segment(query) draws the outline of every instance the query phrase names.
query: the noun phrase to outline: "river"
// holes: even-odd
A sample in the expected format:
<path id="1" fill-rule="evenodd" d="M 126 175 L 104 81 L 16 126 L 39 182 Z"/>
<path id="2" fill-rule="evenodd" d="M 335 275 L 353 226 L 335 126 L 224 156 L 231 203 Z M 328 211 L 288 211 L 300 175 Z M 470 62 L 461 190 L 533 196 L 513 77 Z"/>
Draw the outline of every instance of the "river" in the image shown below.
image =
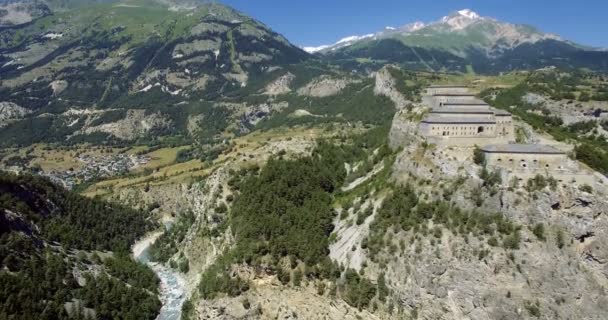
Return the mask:
<path id="1" fill-rule="evenodd" d="M 136 243 L 132 249 L 134 257 L 140 262 L 149 266 L 156 274 L 161 281 L 160 290 L 160 299 L 162 303 L 162 307 L 156 320 L 180 320 L 182 306 L 186 299 L 186 284 L 182 274 L 161 264 L 150 261 L 149 254 L 149 247 L 164 233 L 160 231 L 148 235 Z"/>

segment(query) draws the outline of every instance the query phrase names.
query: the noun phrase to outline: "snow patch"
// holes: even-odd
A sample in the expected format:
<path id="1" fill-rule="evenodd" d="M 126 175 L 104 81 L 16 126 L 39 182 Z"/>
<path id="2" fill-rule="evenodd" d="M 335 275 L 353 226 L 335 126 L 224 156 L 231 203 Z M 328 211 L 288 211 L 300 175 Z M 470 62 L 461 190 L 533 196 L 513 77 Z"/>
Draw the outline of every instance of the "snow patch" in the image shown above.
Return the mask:
<path id="1" fill-rule="evenodd" d="M 67 126 L 70 127 L 71 127 L 75 125 L 79 122 L 79 119 L 77 119 L 73 121 Z"/>
<path id="2" fill-rule="evenodd" d="M 303 50 L 309 53 L 315 53 L 326 49 L 332 47 L 329 45 L 320 45 L 322 46 L 314 47 L 302 47 Z"/>
<path id="3" fill-rule="evenodd" d="M 452 30 L 461 30 L 465 28 L 478 20 L 483 19 L 480 15 L 473 11 L 469 9 L 464 9 L 456 12 L 448 16 L 443 17 L 440 22 L 446 24 L 450 26 Z"/>
<path id="4" fill-rule="evenodd" d="M 480 18 L 480 15 L 473 11 L 469 9 L 465 9 L 457 11 L 459 14 L 470 19 L 476 19 Z"/>
<path id="5" fill-rule="evenodd" d="M 45 38 L 53 40 L 63 37 L 63 34 L 59 33 L 55 33 L 51 32 L 44 35 L 43 34 L 43 38 Z"/>
<path id="6" fill-rule="evenodd" d="M 153 84 L 155 85 L 150 84 L 145 87 L 142 89 L 137 92 L 146 92 L 153 88 L 153 87 L 160 86 L 160 83 L 156 82 L 158 83 Z"/>
<path id="7" fill-rule="evenodd" d="M 148 85 L 142 89 L 137 92 L 146 92 L 150 90 L 150 89 L 154 86 L 150 84 L 151 85 Z"/>
<path id="8" fill-rule="evenodd" d="M 351 43 L 355 41 L 363 40 L 364 39 L 373 37 L 375 34 L 371 33 L 373 34 L 368 34 L 360 36 L 354 35 L 356 36 L 352 36 L 346 37 L 338 41 L 336 44 L 344 44 Z"/>
<path id="9" fill-rule="evenodd" d="M 373 37 L 377 34 L 370 34 L 362 35 L 360 36 L 356 35 L 343 38 L 338 41 L 332 45 L 324 45 L 316 47 L 302 47 L 302 49 L 310 53 L 313 53 L 325 50 L 330 48 L 335 49 L 349 46 L 355 42 L 369 38 Z"/>
<path id="10" fill-rule="evenodd" d="M 408 29 L 408 31 L 412 32 L 415 31 L 419 30 L 425 27 L 426 25 L 425 23 L 420 21 L 417 21 L 413 23 L 407 25 Z"/>

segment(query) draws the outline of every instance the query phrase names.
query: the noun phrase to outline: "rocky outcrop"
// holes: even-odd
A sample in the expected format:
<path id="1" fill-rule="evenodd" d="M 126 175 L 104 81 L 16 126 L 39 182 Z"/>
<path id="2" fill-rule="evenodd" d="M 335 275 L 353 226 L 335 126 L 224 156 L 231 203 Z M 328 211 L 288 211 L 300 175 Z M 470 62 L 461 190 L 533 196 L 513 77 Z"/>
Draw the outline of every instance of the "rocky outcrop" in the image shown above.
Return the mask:
<path id="1" fill-rule="evenodd" d="M 361 247 L 361 243 L 369 235 L 369 226 L 374 220 L 377 212 L 382 203 L 382 199 L 371 199 L 364 201 L 361 199 L 354 200 L 360 205 L 356 208 L 349 208 L 345 219 L 340 218 L 344 209 L 340 209 L 337 217 L 334 222 L 335 226 L 335 232 L 337 236 L 337 241 L 330 245 L 330 257 L 340 265 L 360 271 L 363 267 L 363 263 L 367 260 L 366 255 L 366 250 Z M 357 210 L 372 210 L 372 214 L 368 217 L 360 224 L 353 223 L 358 214 Z"/>
<path id="2" fill-rule="evenodd" d="M 580 190 L 576 184 L 560 183 L 553 189 L 549 187 L 536 191 L 529 191 L 523 187 L 526 181 L 515 183 L 505 181 L 495 188 L 485 188 L 477 173 L 482 169 L 472 163 L 472 148 L 440 147 L 404 142 L 405 147 L 397 157 L 393 169 L 393 176 L 397 181 L 413 184 L 422 197 L 428 199 L 448 199 L 453 206 L 485 213 L 499 213 L 520 226 L 521 243 L 519 249 L 509 250 L 489 245 L 485 236 L 457 235 L 442 226 L 442 237 L 418 236 L 411 232 L 387 230 L 392 243 L 407 243 L 416 237 L 416 245 L 407 246 L 396 254 L 383 256 L 388 263 L 387 268 L 365 273 L 371 276 L 384 272 L 399 301 L 417 313 L 419 319 L 493 319 L 532 318 L 571 319 L 575 318 L 604 319 L 608 314 L 608 309 L 600 307 L 608 301 L 605 291 L 608 286 L 608 249 L 605 245 L 608 226 L 608 202 L 606 198 L 608 191 L 602 183 L 594 185 L 592 194 Z M 544 226 L 543 240 L 531 230 L 540 224 Z M 434 228 L 434 224 L 429 222 L 428 229 Z"/>
<path id="3" fill-rule="evenodd" d="M 385 66 L 374 74 L 375 78 L 375 82 L 374 93 L 377 95 L 382 95 L 386 96 L 392 100 L 398 110 L 402 110 L 411 102 L 406 99 L 396 88 L 396 80 L 392 76 L 389 70 L 393 66 Z"/>
<path id="4" fill-rule="evenodd" d="M 418 123 L 412 121 L 411 116 L 412 115 L 405 110 L 397 112 L 394 117 L 392 122 L 391 127 L 389 134 L 389 145 L 393 150 L 421 141 L 422 137 L 418 135 Z"/>
<path id="5" fill-rule="evenodd" d="M 12 1 L 11 0 L 0 3 L 0 26 L 12 26 L 27 23 L 37 18 L 50 14 L 51 12 L 48 6 L 41 1 L 30 1 L 26 2 Z"/>
<path id="6" fill-rule="evenodd" d="M 326 97 L 336 95 L 346 88 L 348 85 L 361 82 L 358 80 L 347 78 L 338 78 L 327 76 L 321 76 L 321 77 L 314 79 L 306 85 L 298 90 L 298 94 L 300 95 L 312 97 Z"/>
<path id="7" fill-rule="evenodd" d="M 265 88 L 265 94 L 270 95 L 278 95 L 285 94 L 291 92 L 291 84 L 296 77 L 291 72 L 287 72 L 287 73 L 281 76 L 267 85 Z"/>
<path id="8" fill-rule="evenodd" d="M 125 140 L 131 140 L 145 136 L 152 132 L 165 130 L 171 128 L 172 124 L 172 121 L 161 114 L 161 113 L 147 114 L 145 110 L 138 110 L 134 109 L 128 111 L 126 116 L 124 119 L 111 123 L 107 123 L 100 125 L 86 128 L 78 133 L 85 134 L 89 134 L 97 132 L 102 132 L 107 133 L 117 138 Z"/>
<path id="9" fill-rule="evenodd" d="M 329 297 L 328 293 L 319 296 L 312 284 L 301 288 L 281 288 L 281 283 L 275 278 L 273 279 L 262 279 L 254 280 L 256 290 L 252 290 L 237 298 L 223 298 L 210 301 L 203 301 L 195 308 L 199 319 L 235 320 L 240 319 L 262 319 L 266 320 L 277 319 L 293 320 L 297 319 L 314 320 L 320 319 L 335 320 L 346 320 L 367 319 L 371 320 L 382 319 L 378 316 L 365 310 L 359 310 L 350 306 L 340 299 Z"/>
<path id="10" fill-rule="evenodd" d="M 31 113 L 31 111 L 18 105 L 14 103 L 8 102 L 0 102 L 0 128 L 4 126 L 9 122 L 13 120 L 17 120 L 22 118 Z"/>
<path id="11" fill-rule="evenodd" d="M 551 115 L 559 117 L 567 125 L 579 122 L 594 121 L 602 120 L 606 118 L 605 116 L 600 116 L 599 110 L 608 111 L 608 101 L 583 101 L 563 99 L 559 100 L 555 100 L 550 97 L 535 93 L 528 92 L 522 98 L 522 100 L 527 103 L 549 111 Z M 536 110 L 534 111 L 542 114 L 542 110 Z"/>
<path id="12" fill-rule="evenodd" d="M 56 96 L 62 93 L 68 86 L 68 82 L 64 80 L 55 80 L 50 83 L 50 86 L 53 91 L 53 94 Z"/>

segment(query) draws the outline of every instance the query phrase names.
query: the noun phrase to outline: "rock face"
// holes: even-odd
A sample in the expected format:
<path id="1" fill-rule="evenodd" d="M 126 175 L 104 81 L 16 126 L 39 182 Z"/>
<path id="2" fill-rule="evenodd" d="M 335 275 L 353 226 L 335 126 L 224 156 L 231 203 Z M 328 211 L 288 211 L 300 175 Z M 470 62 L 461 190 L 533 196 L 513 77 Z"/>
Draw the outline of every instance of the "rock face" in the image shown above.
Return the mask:
<path id="1" fill-rule="evenodd" d="M 409 115 L 408 111 L 400 111 L 395 114 L 391 127 L 389 134 L 389 146 L 395 150 L 414 141 L 418 141 L 422 138 L 418 134 L 418 125 L 414 122 L 408 119 Z"/>
<path id="2" fill-rule="evenodd" d="M 526 93 L 522 98 L 523 101 L 538 107 L 541 107 L 550 112 L 551 115 L 561 118 L 565 125 L 567 125 L 578 122 L 603 120 L 607 117 L 599 115 L 599 110 L 608 110 L 608 102 L 604 101 L 580 101 L 563 99 L 559 100 L 555 100 L 537 93 Z M 599 125 L 598 129 L 602 127 Z"/>
<path id="3" fill-rule="evenodd" d="M 13 1 L 9 0 L 0 4 L 0 26 L 13 26 L 27 23 L 36 18 L 50 14 L 50 9 L 43 2 L 34 0 L 35 1 Z"/>
<path id="4" fill-rule="evenodd" d="M 125 118 L 113 123 L 109 123 L 84 129 L 82 133 L 89 134 L 96 132 L 102 132 L 110 134 L 115 137 L 125 140 L 132 140 L 139 137 L 143 137 L 155 131 L 159 132 L 170 128 L 172 124 L 171 120 L 168 119 L 159 113 L 147 115 L 146 114 L 145 110 L 129 110 L 127 113 Z"/>
<path id="5" fill-rule="evenodd" d="M 375 81 L 374 93 L 377 95 L 382 95 L 386 96 L 392 100 L 398 110 L 402 110 L 410 103 L 396 88 L 396 83 L 389 70 L 393 66 L 386 66 L 375 73 Z"/>
<path id="6" fill-rule="evenodd" d="M 287 72 L 287 73 L 281 76 L 274 81 L 268 84 L 265 89 L 265 93 L 269 95 L 276 95 L 285 94 L 291 92 L 291 87 L 290 89 L 291 84 L 295 77 L 291 72 Z"/>
<path id="7" fill-rule="evenodd" d="M 592 194 L 582 191 L 574 184 L 560 183 L 554 188 L 547 187 L 536 191 L 528 191 L 522 186 L 527 182 L 504 181 L 494 188 L 483 187 L 478 173 L 482 168 L 472 163 L 472 148 L 443 148 L 426 145 L 408 135 L 403 135 L 412 124 L 401 116 L 395 118 L 391 138 L 392 143 L 403 148 L 393 166 L 393 177 L 399 182 L 414 184 L 416 189 L 428 199 L 448 199 L 452 206 L 488 213 L 499 213 L 522 227 L 520 231 L 522 242 L 519 249 L 510 251 L 489 245 L 483 237 L 457 235 L 445 229 L 440 238 L 420 237 L 420 250 L 416 251 L 412 245 L 397 253 L 397 257 L 386 257 L 388 262 L 386 269 L 376 269 L 377 273 L 384 272 L 401 303 L 416 310 L 419 319 L 500 319 L 531 318 L 572 319 L 576 318 L 603 319 L 608 316 L 606 289 L 608 285 L 608 261 L 605 235 L 608 228 L 608 189 L 600 180 L 594 185 Z M 392 243 L 413 239 L 414 234 L 410 232 L 387 230 Z M 543 240 L 531 230 L 540 223 L 544 226 Z M 476 203 L 474 194 L 479 194 L 480 203 Z M 428 228 L 434 228 L 431 221 Z"/>
<path id="8" fill-rule="evenodd" d="M 329 76 L 323 76 L 309 82 L 307 85 L 299 89 L 297 94 L 312 97 L 326 97 L 336 95 L 338 94 L 349 85 L 354 83 L 358 83 L 361 81 L 357 80 L 344 78 L 333 78 Z"/>
<path id="9" fill-rule="evenodd" d="M 329 297 L 327 293 L 319 295 L 311 284 L 302 288 L 289 288 L 279 289 L 281 285 L 277 278 L 267 280 L 253 280 L 256 290 L 245 294 L 239 298 L 224 298 L 211 301 L 202 301 L 197 307 L 198 319 L 234 320 L 239 319 L 262 319 L 266 320 L 277 319 L 293 320 L 298 319 L 314 320 L 319 319 L 343 319 L 347 320 L 366 319 L 373 320 L 382 318 L 367 311 L 362 311 L 351 307 L 342 300 Z"/>
<path id="10" fill-rule="evenodd" d="M 364 239 L 369 235 L 369 225 L 373 222 L 378 209 L 381 205 L 382 199 L 364 201 L 357 199 L 361 203 L 360 210 L 367 210 L 371 209 L 373 213 L 360 225 L 349 223 L 348 219 L 342 219 L 336 218 L 335 223 L 336 227 L 337 241 L 330 245 L 330 257 L 335 261 L 347 268 L 351 268 L 360 271 L 366 258 L 366 252 L 360 245 Z M 349 217 L 356 215 L 354 208 L 349 208 Z M 339 215 L 343 212 L 338 212 Z"/>
<path id="11" fill-rule="evenodd" d="M 201 234 L 217 226 L 225 217 L 225 213 L 214 212 L 219 203 L 224 203 L 228 193 L 225 186 L 229 177 L 227 168 L 219 168 L 202 182 L 198 183 L 187 183 L 165 184 L 157 186 L 143 186 L 124 188 L 114 194 L 111 200 L 137 207 L 157 206 L 155 210 L 165 218 L 173 219 L 169 216 L 176 216 L 188 212 L 193 212 L 196 218 L 180 245 L 178 245 L 179 251 L 175 254 L 176 258 L 183 254 L 189 261 L 189 272 L 185 275 L 187 280 L 188 296 L 195 290 L 199 282 L 201 273 L 226 249 L 230 247 L 233 240 L 229 232 L 215 238 L 201 236 Z"/>
<path id="12" fill-rule="evenodd" d="M 18 105 L 14 103 L 8 102 L 0 102 L 0 128 L 6 125 L 9 121 L 13 120 L 17 120 L 22 118 L 32 112 L 31 111 Z"/>

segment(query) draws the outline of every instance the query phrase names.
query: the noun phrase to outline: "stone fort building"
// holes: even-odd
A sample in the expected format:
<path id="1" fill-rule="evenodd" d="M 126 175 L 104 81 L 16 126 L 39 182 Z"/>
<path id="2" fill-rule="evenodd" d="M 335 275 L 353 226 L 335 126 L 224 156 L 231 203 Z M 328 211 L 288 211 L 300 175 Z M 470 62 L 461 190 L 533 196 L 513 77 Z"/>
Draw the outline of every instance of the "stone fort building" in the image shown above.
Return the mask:
<path id="1" fill-rule="evenodd" d="M 440 146 L 457 146 L 468 147 L 479 146 L 485 157 L 486 165 L 503 169 L 508 176 L 513 175 L 520 179 L 531 178 L 538 174 L 550 174 L 560 181 L 564 182 L 589 183 L 594 181 L 593 175 L 581 172 L 577 163 L 569 159 L 566 152 L 547 145 L 535 144 L 516 144 L 512 114 L 506 111 L 493 108 L 483 101 L 478 99 L 464 86 L 440 85 L 427 88 L 427 95 L 422 99 L 431 108 L 419 126 L 419 132 L 430 142 Z"/>
<path id="2" fill-rule="evenodd" d="M 514 133 L 512 115 L 508 112 L 490 107 L 487 103 L 476 98 L 474 94 L 468 93 L 468 88 L 460 86 L 431 86 L 427 91 L 431 98 L 429 102 L 432 106 L 431 112 L 420 122 L 420 133 L 433 143 L 445 145 L 471 145 L 501 142 L 506 144 L 514 139 Z"/>
<path id="3" fill-rule="evenodd" d="M 486 165 L 499 166 L 510 169 L 555 170 L 567 170 L 566 165 L 569 160 L 565 152 L 550 146 L 545 145 L 525 144 L 496 144 L 494 145 L 487 145 L 479 149 L 485 154 Z"/>
<path id="4" fill-rule="evenodd" d="M 516 177 L 520 180 L 529 179 L 539 174 L 550 176 L 562 183 L 593 184 L 597 181 L 606 181 L 605 177 L 592 174 L 581 169 L 576 161 L 570 160 L 565 152 L 551 146 L 538 144 L 494 144 L 484 146 L 480 148 L 484 155 L 487 166 L 504 169 L 507 175 Z"/>

